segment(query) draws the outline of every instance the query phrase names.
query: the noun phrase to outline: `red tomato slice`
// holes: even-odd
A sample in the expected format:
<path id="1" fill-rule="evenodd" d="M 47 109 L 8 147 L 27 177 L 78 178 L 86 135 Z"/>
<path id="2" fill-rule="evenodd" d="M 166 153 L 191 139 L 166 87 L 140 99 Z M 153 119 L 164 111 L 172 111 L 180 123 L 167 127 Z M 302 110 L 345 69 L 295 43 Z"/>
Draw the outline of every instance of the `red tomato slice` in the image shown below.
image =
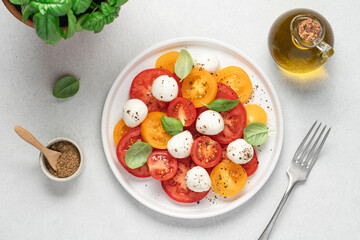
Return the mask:
<path id="1" fill-rule="evenodd" d="M 166 150 L 157 150 L 152 152 L 149 156 L 147 160 L 147 163 L 149 167 L 150 175 L 157 180 L 163 181 L 171 179 L 176 174 L 178 167 L 178 163 L 176 159 L 170 155 L 168 151 Z"/>
<path id="2" fill-rule="evenodd" d="M 186 174 L 192 167 L 197 166 L 192 162 L 190 157 L 184 159 L 178 160 L 178 171 L 174 177 L 167 181 L 162 181 L 162 187 L 169 197 L 178 202 L 189 203 L 198 202 L 206 196 L 209 191 L 203 192 L 194 192 L 189 189 L 186 185 L 185 178 Z"/>
<path id="3" fill-rule="evenodd" d="M 182 92 L 181 90 L 182 86 L 182 82 L 179 82 L 182 80 L 174 73 L 173 72 L 172 77 L 177 81 L 178 85 L 178 95 L 176 96 L 180 97 L 182 96 Z"/>
<path id="4" fill-rule="evenodd" d="M 223 118 L 225 126 L 224 125 L 224 130 L 218 134 L 212 137 L 213 139 L 221 144 L 228 144 L 233 141 L 243 136 L 243 129 L 245 128 L 246 122 L 246 111 L 244 107 L 240 101 L 239 104 L 234 108 L 228 111 L 224 112 L 220 112 L 220 113 Z M 219 98 L 224 99 L 228 99 L 228 95 L 223 94 L 219 94 Z"/>
<path id="5" fill-rule="evenodd" d="M 195 121 L 196 117 L 196 109 L 193 103 L 189 100 L 185 98 L 181 97 L 176 98 L 170 102 L 167 112 L 169 118 L 170 117 L 175 118 L 179 120 L 183 123 L 183 126 L 189 126 Z"/>
<path id="6" fill-rule="evenodd" d="M 197 110 L 197 117 L 203 112 L 207 110 L 208 110 L 208 108 L 204 106 L 204 107 L 199 108 L 195 109 Z"/>
<path id="7" fill-rule="evenodd" d="M 254 174 L 256 171 L 258 167 L 259 161 L 258 163 L 258 159 L 254 148 L 254 155 L 252 159 L 247 163 L 246 164 L 242 164 L 242 166 L 245 170 L 247 174 L 248 177 Z"/>
<path id="8" fill-rule="evenodd" d="M 227 146 L 229 145 L 222 145 L 222 152 L 221 161 L 226 160 L 224 159 L 228 159 L 227 156 Z"/>
<path id="9" fill-rule="evenodd" d="M 153 96 L 151 92 L 151 88 L 153 83 L 156 78 L 162 75 L 168 75 L 173 77 L 173 74 L 167 70 L 163 69 L 153 68 L 155 69 L 148 69 L 141 72 L 135 77 L 132 83 L 130 90 L 130 98 L 132 99 L 136 98 L 142 100 L 148 107 L 149 112 L 157 111 L 162 112 L 166 112 L 168 104 L 167 102 L 163 102 L 158 100 Z"/>
<path id="10" fill-rule="evenodd" d="M 141 135 L 141 127 L 137 127 L 128 131 L 120 140 L 118 144 L 117 149 L 116 151 L 118 160 L 123 167 L 131 174 L 137 177 L 142 178 L 149 177 L 150 175 L 148 165 L 146 164 L 138 168 L 134 169 L 129 168 L 126 164 L 125 160 L 125 156 L 126 152 L 134 143 L 139 141 L 143 141 Z"/>
<path id="11" fill-rule="evenodd" d="M 227 159 L 228 159 L 226 153 L 227 155 L 227 146 L 229 145 L 221 145 L 222 150 L 221 155 L 221 157 L 219 163 Z M 210 167 L 212 168 L 206 168 L 206 169 L 210 176 L 212 169 L 215 167 Z"/>
<path id="12" fill-rule="evenodd" d="M 227 98 L 225 99 L 231 100 L 235 100 L 239 99 L 239 98 L 235 91 L 230 87 L 222 83 L 218 82 L 218 91 L 216 97 L 216 99 L 222 98 L 218 96 L 222 94 L 227 95 Z"/>
<path id="13" fill-rule="evenodd" d="M 202 137 L 197 138 L 194 142 L 191 149 L 191 156 L 193 160 L 197 165 L 205 168 L 209 168 L 213 167 L 218 164 L 221 159 L 222 155 L 222 150 L 221 145 L 217 142 L 206 136 L 202 136 Z"/>
<path id="14" fill-rule="evenodd" d="M 197 139 L 198 137 L 203 136 L 203 135 L 196 130 L 196 126 L 194 121 L 194 123 L 188 127 L 184 127 L 184 131 L 186 130 L 190 131 L 191 135 L 192 133 L 193 139 Z"/>
<path id="15" fill-rule="evenodd" d="M 181 93 L 181 88 L 182 82 L 180 82 L 181 80 L 175 73 L 171 76 L 180 84 L 180 88 L 179 89 Z"/>

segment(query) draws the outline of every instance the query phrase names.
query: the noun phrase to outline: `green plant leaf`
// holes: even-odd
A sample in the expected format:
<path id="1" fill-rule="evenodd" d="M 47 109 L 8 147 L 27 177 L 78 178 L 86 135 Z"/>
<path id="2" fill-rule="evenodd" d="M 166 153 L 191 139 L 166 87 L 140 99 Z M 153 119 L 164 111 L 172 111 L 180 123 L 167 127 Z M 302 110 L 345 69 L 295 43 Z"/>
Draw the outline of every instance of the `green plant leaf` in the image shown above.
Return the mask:
<path id="1" fill-rule="evenodd" d="M 117 0 L 115 6 L 115 7 L 119 7 L 126 3 L 128 0 Z"/>
<path id="2" fill-rule="evenodd" d="M 215 99 L 215 100 L 208 104 L 209 105 L 201 103 L 202 104 L 209 109 L 215 111 L 219 112 L 223 111 L 227 111 L 234 108 L 239 104 L 240 100 L 235 100 L 219 99 Z"/>
<path id="3" fill-rule="evenodd" d="M 54 45 L 60 41 L 62 36 L 62 30 L 59 26 L 59 17 L 48 14 L 43 15 L 40 13 L 36 13 L 33 17 L 33 21 L 37 35 L 48 44 Z"/>
<path id="4" fill-rule="evenodd" d="M 136 142 L 126 151 L 125 158 L 125 162 L 128 167 L 132 169 L 135 169 L 140 167 L 144 165 L 147 161 L 148 156 L 150 155 L 152 151 L 152 147 L 149 143 L 141 142 Z"/>
<path id="5" fill-rule="evenodd" d="M 105 24 L 109 24 L 113 22 L 117 16 L 114 14 L 110 14 L 112 15 L 105 16 L 104 20 L 105 22 Z"/>
<path id="6" fill-rule="evenodd" d="M 105 2 L 101 2 L 100 9 L 104 15 L 110 15 L 113 11 L 114 7 L 111 7 L 110 4 L 109 4 Z"/>
<path id="7" fill-rule="evenodd" d="M 113 22 L 115 19 L 115 18 L 119 16 L 119 12 L 120 8 L 118 7 L 111 6 L 111 5 L 105 2 L 102 2 L 100 8 L 102 12 L 105 16 L 104 15 L 104 20 L 105 24 L 109 24 Z"/>
<path id="8" fill-rule="evenodd" d="M 94 32 L 95 34 L 100 33 L 103 29 L 105 25 L 105 21 L 104 20 L 104 24 L 101 28 L 94 30 Z"/>
<path id="9" fill-rule="evenodd" d="M 22 9 L 21 7 L 23 17 L 22 21 L 24 22 L 28 19 L 32 12 L 30 10 L 28 5 L 22 5 Z"/>
<path id="10" fill-rule="evenodd" d="M 161 123 L 165 131 L 169 134 L 173 136 L 183 131 L 183 126 L 182 122 L 177 119 L 169 117 L 163 116 L 161 118 Z"/>
<path id="11" fill-rule="evenodd" d="M 84 30 L 81 25 L 82 25 L 82 24 L 90 14 L 88 13 L 86 14 L 84 14 L 79 17 L 76 22 L 75 30 L 76 32 L 80 32 Z"/>
<path id="12" fill-rule="evenodd" d="M 105 20 L 104 19 L 105 15 L 101 12 L 94 12 L 90 14 L 89 15 L 84 21 L 81 25 L 82 27 L 83 28 L 90 31 L 98 32 L 102 30 L 105 24 Z"/>
<path id="13" fill-rule="evenodd" d="M 90 6 L 90 5 L 92 1 L 93 0 L 74 0 L 72 4 L 72 6 L 71 8 L 76 15 L 78 15 L 85 12 Z"/>
<path id="14" fill-rule="evenodd" d="M 39 11 L 44 16 L 47 12 L 48 13 L 55 16 L 62 16 L 67 14 L 67 13 L 70 9 L 72 5 L 72 0 L 31 0 L 29 4 L 30 10 L 33 12 L 37 12 Z"/>
<path id="15" fill-rule="evenodd" d="M 113 22 L 115 19 L 116 18 L 119 16 L 118 9 L 113 9 L 116 11 L 111 13 L 109 13 L 111 14 L 104 17 L 105 24 L 109 24 Z"/>
<path id="16" fill-rule="evenodd" d="M 65 38 L 63 39 L 68 39 L 72 37 L 75 33 L 76 27 L 76 18 L 72 10 L 69 10 L 68 14 L 67 12 L 68 22 L 68 27 L 63 36 Z"/>
<path id="17" fill-rule="evenodd" d="M 176 61 L 175 66 L 175 73 L 181 80 L 181 81 L 188 76 L 188 75 L 191 71 L 193 67 L 193 60 L 190 54 L 187 50 L 183 49 L 181 49 L 180 53 Z"/>
<path id="18" fill-rule="evenodd" d="M 268 128 L 262 123 L 258 122 L 254 122 L 245 127 L 245 128 L 243 131 L 243 133 L 245 141 L 254 146 L 260 145 L 266 142 L 268 137 Z"/>
<path id="19" fill-rule="evenodd" d="M 117 2 L 117 0 L 108 0 L 107 2 L 112 6 L 114 6 Z"/>
<path id="20" fill-rule="evenodd" d="M 23 4 L 23 0 L 10 0 L 11 3 L 15 5 L 22 5 Z"/>
<path id="21" fill-rule="evenodd" d="M 53 95 L 57 98 L 66 98 L 70 97 L 74 95 L 78 92 L 79 88 L 79 80 L 72 76 L 66 76 L 61 78 L 56 82 L 56 83 L 53 89 Z"/>

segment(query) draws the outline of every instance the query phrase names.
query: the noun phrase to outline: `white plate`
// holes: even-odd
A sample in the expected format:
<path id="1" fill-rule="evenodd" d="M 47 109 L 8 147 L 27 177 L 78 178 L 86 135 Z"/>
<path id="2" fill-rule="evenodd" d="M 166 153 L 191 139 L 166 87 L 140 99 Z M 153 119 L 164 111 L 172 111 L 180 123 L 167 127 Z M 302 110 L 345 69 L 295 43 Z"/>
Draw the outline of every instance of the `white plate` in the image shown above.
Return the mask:
<path id="1" fill-rule="evenodd" d="M 111 169 L 122 186 L 136 199 L 148 207 L 158 212 L 171 216 L 182 218 L 204 218 L 218 215 L 229 211 L 239 206 L 248 200 L 263 186 L 270 176 L 274 169 L 278 160 L 282 145 L 283 139 L 283 119 L 280 105 L 278 97 L 269 79 L 254 61 L 235 48 L 227 44 L 215 40 L 202 38 L 183 38 L 168 41 L 158 44 L 146 50 L 132 60 L 123 70 L 119 75 L 113 84 L 108 94 L 104 107 L 101 126 L 103 145 L 107 160 Z M 163 190 L 159 181 L 149 178 L 142 179 L 134 177 L 123 168 L 118 161 L 116 155 L 116 149 L 113 139 L 113 128 L 121 117 L 121 111 L 124 103 L 129 97 L 129 91 L 132 80 L 138 73 L 145 69 L 154 67 L 156 59 L 165 52 L 176 50 L 178 51 L 183 48 L 187 49 L 195 58 L 197 54 L 206 53 L 210 53 L 216 56 L 219 60 L 222 68 L 230 65 L 239 66 L 247 72 L 254 86 L 254 92 L 252 97 L 248 102 L 261 105 L 266 111 L 268 115 L 268 128 L 272 130 L 266 143 L 257 149 L 258 158 L 260 163 L 257 172 L 248 179 L 248 183 L 243 190 L 233 197 L 225 198 L 220 197 L 210 190 L 209 195 L 198 203 L 188 204 L 178 203 L 169 198 Z"/>

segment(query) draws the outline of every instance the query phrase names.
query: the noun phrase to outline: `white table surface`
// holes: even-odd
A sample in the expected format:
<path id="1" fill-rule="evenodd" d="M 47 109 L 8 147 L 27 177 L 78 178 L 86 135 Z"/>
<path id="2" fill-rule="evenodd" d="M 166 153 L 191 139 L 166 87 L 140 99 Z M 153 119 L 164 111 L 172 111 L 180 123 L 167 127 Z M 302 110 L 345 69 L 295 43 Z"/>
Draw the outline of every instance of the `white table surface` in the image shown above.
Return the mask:
<path id="1" fill-rule="evenodd" d="M 296 148 L 307 129 L 317 119 L 331 125 L 333 129 L 316 165 L 305 184 L 299 185 L 290 197 L 273 231 L 271 239 L 299 240 L 308 239 L 359 239 L 360 160 L 359 156 L 360 78 L 360 49 L 358 40 L 360 36 L 360 2 L 356 0 L 349 1 L 296 1 L 278 0 L 269 1 L 161 0 L 131 0 L 123 7 L 119 18 L 97 35 L 90 32 L 77 33 L 74 37 L 55 46 L 47 46 L 36 36 L 34 30 L 17 21 L 0 3 L 0 52 L 1 93 L 0 105 L 0 239 L 220 239 L 257 239 L 270 219 L 286 188 L 288 181 L 285 171 Z M 240 49 L 255 60 L 269 76 L 279 96 L 283 108 L 285 132 L 283 150 L 276 168 L 268 182 L 250 201 L 231 212 L 220 216 L 201 220 L 185 220 L 165 216 L 145 207 L 130 196 L 118 182 L 110 170 L 104 155 L 100 133 L 101 114 L 107 93 L 118 74 L 131 59 L 145 49 L 161 41 L 184 36 L 198 36 L 214 38 L 231 44 Z M 323 14 L 332 25 L 335 35 L 335 55 L 329 62 L 321 75 L 311 82 L 300 82 L 294 77 L 285 75 L 276 67 L 267 49 L 267 33 L 274 19 L 285 11 L 300 7 L 311 8 Z M 76 181 L 63 184 L 52 182 L 41 172 L 38 161 L 38 152 L 19 138 L 13 130 L 14 125 L 20 125 L 30 130 L 43 142 L 62 136 L 72 138 L 81 145 L 87 162 L 84 172 Z M 80 90 L 72 99 L 60 100 L 52 97 L 52 88 L 56 80 L 67 73 L 81 78 Z"/>

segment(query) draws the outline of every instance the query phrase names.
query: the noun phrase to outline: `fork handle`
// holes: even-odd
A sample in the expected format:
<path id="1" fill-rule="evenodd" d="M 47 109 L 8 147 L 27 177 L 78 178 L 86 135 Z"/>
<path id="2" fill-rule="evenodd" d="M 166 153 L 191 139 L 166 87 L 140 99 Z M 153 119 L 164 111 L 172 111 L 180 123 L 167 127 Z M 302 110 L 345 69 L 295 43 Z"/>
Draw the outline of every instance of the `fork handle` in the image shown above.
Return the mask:
<path id="1" fill-rule="evenodd" d="M 285 192 L 283 197 L 280 202 L 275 212 L 270 221 L 259 238 L 258 240 L 265 240 L 269 239 L 270 234 L 275 223 L 281 211 L 289 196 L 292 191 L 293 188 L 297 182 L 296 182 L 291 179 L 290 178 L 289 184 Z"/>

